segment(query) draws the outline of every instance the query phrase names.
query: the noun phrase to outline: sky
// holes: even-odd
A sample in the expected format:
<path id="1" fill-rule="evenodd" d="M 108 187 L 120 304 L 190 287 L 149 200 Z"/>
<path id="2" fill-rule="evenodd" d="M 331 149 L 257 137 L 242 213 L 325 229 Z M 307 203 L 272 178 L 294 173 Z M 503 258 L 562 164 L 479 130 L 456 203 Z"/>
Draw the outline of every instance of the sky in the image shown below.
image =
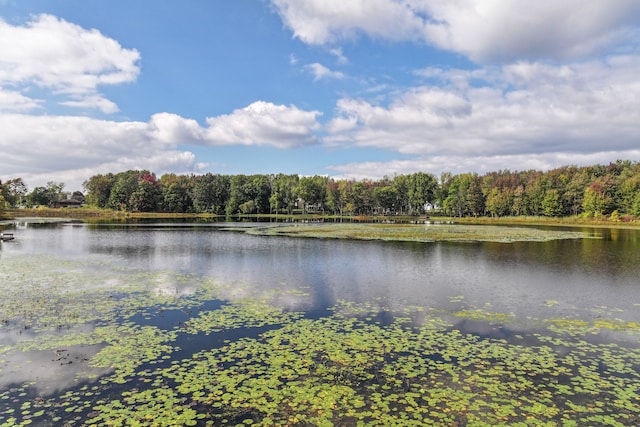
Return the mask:
<path id="1" fill-rule="evenodd" d="M 537 169 L 544 171 L 560 166 L 606 164 L 617 159 L 640 161 L 640 0 L 235 0 L 163 0 L 159 1 L 101 0 L 0 0 L 0 181 L 21 177 L 30 189 L 51 182 L 63 182 L 67 191 L 82 190 L 82 183 L 95 174 L 141 169 L 162 174 L 272 174 L 324 175 L 339 179 L 376 179 L 421 171 L 435 174 Z"/>

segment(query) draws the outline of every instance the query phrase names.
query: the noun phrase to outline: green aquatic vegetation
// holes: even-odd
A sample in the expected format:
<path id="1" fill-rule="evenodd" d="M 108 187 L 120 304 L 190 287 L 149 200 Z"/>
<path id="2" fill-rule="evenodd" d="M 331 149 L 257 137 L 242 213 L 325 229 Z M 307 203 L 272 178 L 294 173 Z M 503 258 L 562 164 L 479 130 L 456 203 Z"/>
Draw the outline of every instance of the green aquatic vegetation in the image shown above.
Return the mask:
<path id="1" fill-rule="evenodd" d="M 219 348 L 199 352 L 168 367 L 145 374 L 153 385 L 150 389 L 124 392 L 117 398 L 94 407 L 94 422 L 117 425 L 127 419 L 144 421 L 144 417 L 155 412 L 188 422 L 207 419 L 216 425 L 234 425 L 245 422 L 255 425 L 388 425 L 463 424 L 475 426 L 494 425 L 529 425 L 588 424 L 599 414 L 606 414 L 608 421 L 631 425 L 640 420 L 640 410 L 634 403 L 638 398 L 639 373 L 633 367 L 640 357 L 637 350 L 616 346 L 603 347 L 583 341 L 575 341 L 571 332 L 555 338 L 571 351 L 563 355 L 542 339 L 540 345 L 527 347 L 496 339 L 485 339 L 453 329 L 434 329 L 427 320 L 422 328 L 405 328 L 402 321 L 383 326 L 342 315 L 317 320 L 295 319 L 254 339 L 240 339 Z M 249 317 L 258 313 L 253 309 L 246 312 Z"/>
<path id="2" fill-rule="evenodd" d="M 186 322 L 183 327 L 184 331 L 191 334 L 219 332 L 230 329 L 259 327 L 280 324 L 291 321 L 301 316 L 301 313 L 291 312 L 285 312 L 282 308 L 274 307 L 263 302 L 252 300 L 243 300 L 230 305 L 223 306 L 219 309 L 202 312 L 197 316 L 192 318 Z"/>
<path id="3" fill-rule="evenodd" d="M 612 319 L 600 318 L 593 321 L 589 321 L 580 319 L 563 318 L 561 319 L 549 319 L 546 321 L 550 330 L 561 333 L 567 333 L 578 336 L 589 334 L 597 334 L 603 330 L 620 331 L 624 331 L 635 336 L 640 333 L 640 322 L 626 321 L 619 319 Z"/>
<path id="4" fill-rule="evenodd" d="M 444 224 L 383 224 L 325 223 L 318 224 L 274 225 L 235 230 L 253 234 L 279 236 L 343 239 L 374 240 L 407 241 L 429 242 L 438 241 L 484 241 L 499 242 L 534 241 L 545 241 L 561 239 L 576 239 L 593 237 L 585 233 L 570 231 L 537 229 L 532 227 L 509 227 L 478 225 Z"/>
<path id="5" fill-rule="evenodd" d="M 570 314 L 561 319 L 533 319 L 514 336 L 497 337 L 459 330 L 461 323 L 483 326 L 477 331 L 496 330 L 496 325 L 514 325 L 514 315 L 468 305 L 461 294 L 448 300 L 455 305 L 465 302 L 464 308 L 451 311 L 422 307 L 390 308 L 383 299 L 360 303 L 341 301 L 321 319 L 307 319 L 302 312 L 288 312 L 277 302 L 281 299 L 309 297 L 303 290 L 258 292 L 238 300 L 222 299 L 228 289 L 212 281 L 168 272 L 146 273 L 106 264 L 94 272 L 75 271 L 70 263 L 29 257 L 4 259 L 0 267 L 0 315 L 6 320 L 3 331 L 20 338 L 0 347 L 0 359 L 28 360 L 36 351 L 54 353 L 62 349 L 95 347 L 94 353 L 78 363 L 100 370 L 102 376 L 91 381 L 83 370 L 67 389 L 50 395 L 35 393 L 38 380 L 0 390 L 0 426 L 56 424 L 61 425 L 370 425 L 374 426 L 449 425 L 485 426 L 504 425 L 640 425 L 640 351 L 638 347 L 640 328 L 637 322 L 618 320 L 615 308 L 597 308 L 584 319 Z M 180 310 L 188 318 L 179 324 L 165 323 L 165 328 L 146 324 L 167 310 Z M 237 337 L 208 347 L 206 334 L 231 332 Z M 601 331 L 630 338 L 621 342 L 598 343 Z M 188 339 L 200 341 L 198 350 L 176 349 Z M 215 299 L 221 303 L 218 309 L 202 309 L 204 303 Z M 5 282 L 20 285 L 17 290 Z"/>
<path id="6" fill-rule="evenodd" d="M 454 312 L 453 314 L 454 316 L 466 319 L 486 321 L 492 324 L 504 324 L 509 322 L 515 318 L 515 315 L 511 313 L 502 313 L 492 312 L 482 309 L 475 308 L 473 309 L 466 309 Z"/>

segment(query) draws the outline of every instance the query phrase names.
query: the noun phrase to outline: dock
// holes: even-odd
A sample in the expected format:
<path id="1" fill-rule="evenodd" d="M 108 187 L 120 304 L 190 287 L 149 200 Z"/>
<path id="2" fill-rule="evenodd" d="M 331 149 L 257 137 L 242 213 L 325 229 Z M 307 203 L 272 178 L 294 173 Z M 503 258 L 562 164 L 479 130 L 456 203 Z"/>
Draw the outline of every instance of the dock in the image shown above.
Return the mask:
<path id="1" fill-rule="evenodd" d="M 13 238 L 15 238 L 13 233 L 9 233 L 3 232 L 1 233 L 0 234 L 0 241 L 4 242 L 5 241 L 10 241 L 15 239 Z"/>

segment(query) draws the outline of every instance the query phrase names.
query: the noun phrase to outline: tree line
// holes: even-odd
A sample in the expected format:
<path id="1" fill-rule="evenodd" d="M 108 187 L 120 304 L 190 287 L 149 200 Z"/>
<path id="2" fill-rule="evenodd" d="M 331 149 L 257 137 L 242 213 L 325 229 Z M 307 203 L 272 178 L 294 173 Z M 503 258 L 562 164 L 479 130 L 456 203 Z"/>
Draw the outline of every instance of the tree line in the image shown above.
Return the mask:
<path id="1" fill-rule="evenodd" d="M 313 212 L 338 215 L 420 215 L 435 208 L 451 216 L 513 216 L 526 215 L 554 217 L 576 215 L 591 217 L 611 216 L 616 218 L 640 217 L 640 163 L 620 160 L 607 165 L 579 166 L 565 166 L 548 171 L 517 171 L 501 170 L 484 174 L 468 173 L 458 174 L 444 173 L 438 178 L 432 174 L 423 172 L 387 177 L 377 180 L 338 180 L 323 176 L 305 176 L 281 174 L 232 175 L 213 174 L 195 175 L 164 174 L 159 178 L 149 170 L 138 170 L 94 175 L 83 183 L 85 194 L 74 192 L 72 196 L 92 207 L 138 212 L 208 213 L 218 215 L 294 213 Z M 64 195 L 64 184 L 51 182 L 44 187 L 36 187 L 30 192 L 19 177 L 0 184 L 0 207 L 33 206 L 37 205 L 52 206 Z"/>

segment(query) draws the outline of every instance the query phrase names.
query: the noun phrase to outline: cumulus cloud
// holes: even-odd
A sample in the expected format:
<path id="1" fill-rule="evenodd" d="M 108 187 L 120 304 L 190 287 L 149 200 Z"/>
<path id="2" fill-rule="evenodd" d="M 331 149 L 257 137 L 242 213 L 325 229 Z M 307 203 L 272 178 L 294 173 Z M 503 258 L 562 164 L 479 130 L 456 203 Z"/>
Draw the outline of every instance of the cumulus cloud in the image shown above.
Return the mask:
<path id="1" fill-rule="evenodd" d="M 167 141 L 157 137 L 153 120 L 148 123 L 140 122 L 117 122 L 74 116 L 35 116 L 19 114 L 0 115 L 0 152 L 2 152 L 2 168 L 0 179 L 4 180 L 21 176 L 30 187 L 42 185 L 51 179 L 64 182 L 71 191 L 80 189 L 82 182 L 94 174 L 118 171 L 134 168 L 152 170 L 156 172 L 171 171 L 197 172 L 201 167 L 191 152 L 177 150 L 177 141 Z"/>
<path id="2" fill-rule="evenodd" d="M 432 19 L 425 22 L 424 33 L 426 40 L 442 48 L 462 53 L 477 61 L 509 61 L 519 59 L 537 59 L 542 58 L 563 59 L 583 57 L 597 53 L 604 48 L 620 44 L 634 45 L 638 40 L 638 31 L 636 27 L 640 22 L 640 3 L 633 0 L 613 0 L 605 2 L 594 0 L 573 0 L 532 2 L 524 0 L 462 0 L 445 2 L 432 0 L 421 2 Z"/>
<path id="3" fill-rule="evenodd" d="M 138 77 L 140 55 L 136 50 L 123 48 L 118 42 L 105 36 L 96 30 L 89 30 L 50 15 L 42 14 L 35 17 L 24 25 L 12 25 L 0 19 L 0 89 L 10 87 L 23 94 L 32 87 L 43 88 L 57 94 L 71 97 L 63 103 L 68 106 L 87 108 L 96 108 L 106 113 L 117 112 L 117 106 L 100 95 L 98 89 L 102 85 L 115 85 L 133 81 Z M 19 111 L 24 104 L 17 103 L 14 111 Z"/>
<path id="4" fill-rule="evenodd" d="M 606 61 L 594 61 L 554 66 L 532 62 L 522 62 L 476 71 L 431 69 L 426 73 L 429 77 L 438 76 L 440 86 L 424 85 L 398 94 L 385 106 L 360 99 L 344 98 L 337 103 L 337 114 L 329 126 L 329 141 L 377 148 L 421 156 L 467 156 L 532 155 L 545 152 L 586 154 L 603 151 L 603 145 L 610 151 L 625 152 L 636 148 L 638 129 L 637 112 L 640 108 L 640 84 L 635 76 L 640 66 L 640 57 L 622 56 L 611 57 Z"/>
<path id="5" fill-rule="evenodd" d="M 206 119 L 208 126 L 202 138 L 204 143 L 216 145 L 240 144 L 245 145 L 268 145 L 280 148 L 291 148 L 299 146 L 315 144 L 319 142 L 315 132 L 321 128 L 317 119 L 321 113 L 317 111 L 305 111 L 293 106 L 276 105 L 268 102 L 257 101 L 244 108 L 235 110 L 230 114 Z"/>
<path id="6" fill-rule="evenodd" d="M 169 113 L 154 114 L 148 122 L 99 120 L 88 117 L 14 114 L 0 114 L 0 146 L 3 168 L 0 172 L 0 179 L 4 180 L 20 176 L 31 186 L 40 185 L 50 180 L 53 174 L 60 180 L 77 189 L 82 181 L 95 174 L 131 169 L 148 169 L 160 174 L 165 171 L 182 172 L 198 172 L 206 166 L 197 162 L 194 153 L 177 148 L 182 145 L 201 145 L 214 146 L 234 144 L 249 145 L 268 145 L 280 148 L 288 148 L 317 143 L 318 139 L 314 132 L 321 127 L 316 119 L 319 113 L 315 111 L 303 111 L 294 106 L 276 105 L 261 100 L 231 114 L 208 118 L 206 127 L 193 120 Z"/>
<path id="7" fill-rule="evenodd" d="M 478 62 L 505 62 L 521 59 L 560 59 L 583 57 L 597 53 L 604 48 L 620 45 L 629 47 L 635 46 L 640 38 L 637 26 L 640 22 L 640 4 L 635 0 L 588 1 L 578 0 L 532 2 L 525 0 L 354 0 L 347 2 L 340 0 L 271 0 L 285 24 L 303 42 L 316 45 L 333 44 L 362 35 L 394 41 L 419 41 L 444 49 L 461 53 Z"/>
<path id="8" fill-rule="evenodd" d="M 346 39 L 352 39 L 361 34 L 392 40 L 402 40 L 414 38 L 419 34 L 424 26 L 423 20 L 406 3 L 392 0 L 352 0 L 348 1 L 334 0 L 271 0 L 283 21 L 293 32 L 295 36 L 305 43 L 319 45 L 335 42 Z"/>
<path id="9" fill-rule="evenodd" d="M 323 65 L 319 63 L 315 63 L 305 66 L 314 76 L 314 81 L 325 79 L 340 79 L 344 78 L 344 74 L 341 72 L 333 71 Z"/>

